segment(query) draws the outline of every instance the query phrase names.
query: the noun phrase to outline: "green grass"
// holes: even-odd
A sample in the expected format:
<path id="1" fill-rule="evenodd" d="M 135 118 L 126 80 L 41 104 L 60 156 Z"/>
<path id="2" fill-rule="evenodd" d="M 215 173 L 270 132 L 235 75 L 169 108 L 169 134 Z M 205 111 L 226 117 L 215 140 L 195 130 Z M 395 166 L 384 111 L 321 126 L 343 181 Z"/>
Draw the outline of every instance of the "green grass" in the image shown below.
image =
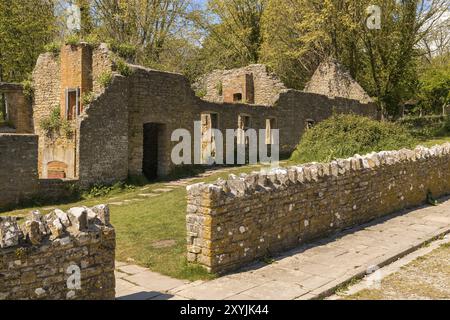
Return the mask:
<path id="1" fill-rule="evenodd" d="M 419 144 L 427 147 L 431 147 L 435 145 L 442 144 L 449 142 L 450 142 L 450 136 L 445 136 L 443 137 L 436 137 L 424 140 L 417 140 L 417 144 Z"/>

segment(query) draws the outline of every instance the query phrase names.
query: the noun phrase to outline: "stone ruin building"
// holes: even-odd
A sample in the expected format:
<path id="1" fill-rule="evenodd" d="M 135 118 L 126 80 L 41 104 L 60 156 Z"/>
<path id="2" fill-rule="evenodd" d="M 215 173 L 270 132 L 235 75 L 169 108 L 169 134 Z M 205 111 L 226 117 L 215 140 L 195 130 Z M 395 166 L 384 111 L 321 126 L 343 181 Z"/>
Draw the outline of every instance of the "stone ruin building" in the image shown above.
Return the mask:
<path id="1" fill-rule="evenodd" d="M 95 47 L 83 44 L 62 46 L 60 53 L 43 53 L 38 59 L 32 75 L 33 99 L 29 100 L 23 93 L 20 85 L 1 83 L 0 92 L 7 94 L 9 121 L 15 129 L 0 128 L 0 160 L 2 164 L 0 178 L 3 194 L 0 198 L 0 207 L 9 203 L 15 203 L 34 194 L 57 195 L 65 184 L 75 183 L 82 187 L 98 184 L 108 184 L 123 180 L 130 176 L 143 174 L 151 179 L 169 174 L 174 167 L 171 160 L 172 148 L 180 142 L 171 142 L 171 134 L 176 129 L 183 128 L 193 133 L 195 121 L 202 121 L 202 128 L 224 129 L 280 129 L 280 152 L 287 155 L 294 150 L 305 130 L 335 113 L 354 113 L 376 118 L 378 112 L 376 106 L 358 84 L 334 63 L 327 62 L 320 66 L 305 91 L 289 89 L 263 65 L 251 65 L 241 69 L 215 71 L 203 77 L 193 88 L 187 78 L 179 74 L 148 69 L 141 66 L 127 65 L 131 72 L 121 76 L 118 60 L 105 44 Z"/>

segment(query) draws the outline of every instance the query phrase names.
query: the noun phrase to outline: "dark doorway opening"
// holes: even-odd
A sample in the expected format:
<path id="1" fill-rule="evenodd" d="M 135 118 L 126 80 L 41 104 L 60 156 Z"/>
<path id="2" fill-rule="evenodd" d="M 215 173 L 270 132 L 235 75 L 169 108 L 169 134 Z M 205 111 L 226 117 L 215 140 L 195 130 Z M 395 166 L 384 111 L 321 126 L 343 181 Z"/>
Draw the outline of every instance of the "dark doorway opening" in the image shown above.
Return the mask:
<path id="1" fill-rule="evenodd" d="M 143 173 L 147 179 L 152 180 L 157 179 L 158 175 L 159 144 L 159 137 L 161 133 L 163 125 L 155 123 L 144 124 L 144 130 L 143 153 Z"/>

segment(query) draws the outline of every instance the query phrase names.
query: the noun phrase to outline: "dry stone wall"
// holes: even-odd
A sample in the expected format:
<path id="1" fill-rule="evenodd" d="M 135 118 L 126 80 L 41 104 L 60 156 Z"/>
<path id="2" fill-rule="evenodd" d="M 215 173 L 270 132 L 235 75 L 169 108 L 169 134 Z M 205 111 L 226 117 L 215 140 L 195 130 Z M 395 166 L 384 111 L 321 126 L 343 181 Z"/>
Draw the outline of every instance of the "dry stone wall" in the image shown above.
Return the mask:
<path id="1" fill-rule="evenodd" d="M 21 226 L 14 217 L 0 217 L 0 300 L 37 299 L 59 300 L 64 299 L 74 300 L 109 299 L 115 299 L 115 281 L 114 272 L 115 250 L 115 232 L 109 221 L 109 209 L 105 204 L 91 208 L 82 207 L 73 208 L 66 212 L 57 209 L 45 216 L 36 211 L 30 213 L 30 217 Z"/>
<path id="2" fill-rule="evenodd" d="M 199 263 L 212 272 L 220 273 L 236 269 L 256 259 L 288 249 L 309 241 L 405 208 L 423 204 L 430 192 L 436 197 L 450 193 L 450 143 L 430 148 L 419 147 L 414 150 L 405 150 L 375 153 L 338 160 L 324 164 L 312 164 L 273 170 L 266 173 L 254 173 L 238 177 L 232 176 L 227 180 L 220 180 L 213 184 L 199 184 L 188 187 L 187 225 L 188 239 L 188 261 Z"/>

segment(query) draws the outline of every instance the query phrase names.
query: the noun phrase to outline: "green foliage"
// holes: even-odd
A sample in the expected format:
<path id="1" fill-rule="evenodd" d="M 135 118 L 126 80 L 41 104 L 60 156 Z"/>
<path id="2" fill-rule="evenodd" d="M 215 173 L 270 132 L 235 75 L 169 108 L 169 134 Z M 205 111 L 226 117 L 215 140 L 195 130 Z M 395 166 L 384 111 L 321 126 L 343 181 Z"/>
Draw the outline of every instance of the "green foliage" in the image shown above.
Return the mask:
<path id="1" fill-rule="evenodd" d="M 73 132 L 72 128 L 69 122 L 61 117 L 60 108 L 59 106 L 55 106 L 48 117 L 41 119 L 40 124 L 41 129 L 45 131 L 47 135 L 57 135 L 61 134 L 68 138 L 72 136 Z"/>
<path id="2" fill-rule="evenodd" d="M 404 148 L 412 148 L 414 145 L 414 140 L 410 133 L 402 126 L 388 122 L 381 122 L 355 115 L 334 115 L 306 132 L 298 145 L 291 158 L 291 161 L 299 163 L 312 162 L 328 162 L 337 158 L 347 158 L 357 154 L 366 154 L 374 151 L 393 150 Z"/>
<path id="3" fill-rule="evenodd" d="M 199 54 L 199 58 L 202 62 L 201 68 L 206 72 L 218 68 L 230 68 L 239 67 L 254 63 L 258 63 L 260 59 L 260 51 L 262 43 L 261 20 L 268 0 L 238 0 L 234 1 L 220 0 L 210 0 L 206 11 L 203 15 L 196 17 L 197 23 L 207 32 L 207 36 L 203 42 L 203 47 Z"/>
<path id="4" fill-rule="evenodd" d="M 92 103 L 92 102 L 95 98 L 95 94 L 92 92 L 84 92 L 82 95 L 81 100 L 84 107 L 85 107 Z"/>
<path id="5" fill-rule="evenodd" d="M 443 109 L 450 107 L 450 52 L 446 55 L 437 57 L 422 71 L 419 79 L 420 89 L 418 97 L 421 101 L 420 109 L 430 113 L 443 113 Z"/>
<path id="6" fill-rule="evenodd" d="M 56 41 L 54 41 L 45 45 L 44 48 L 45 52 L 49 52 L 55 54 L 53 55 L 57 55 L 60 53 L 61 47 L 61 43 Z"/>
<path id="7" fill-rule="evenodd" d="M 302 89 L 319 62 L 330 56 L 334 57 L 348 69 L 353 77 L 360 83 L 370 96 L 375 97 L 384 116 L 394 117 L 398 115 L 400 103 L 412 98 L 417 91 L 418 69 L 417 64 L 424 63 L 417 58 L 422 55 L 421 46 L 417 44 L 432 28 L 424 32 L 416 26 L 433 24 L 441 12 L 448 9 L 448 5 L 443 1 L 434 1 L 424 6 L 421 1 L 403 1 L 381 0 L 375 2 L 368 0 L 319 1 L 304 0 L 270 0 L 264 13 L 262 26 L 264 39 L 261 51 L 262 61 L 270 65 L 288 86 L 298 89 Z M 367 16 L 366 7 L 377 4 L 381 9 L 381 29 L 369 29 L 366 25 Z"/>
<path id="8" fill-rule="evenodd" d="M 223 94 L 223 84 L 221 80 L 217 85 L 217 91 L 219 96 L 222 96 Z"/>
<path id="9" fill-rule="evenodd" d="M 118 73 L 124 76 L 130 76 L 132 73 L 133 72 L 131 68 L 125 60 L 121 58 L 116 58 L 115 61 L 117 71 Z"/>
<path id="10" fill-rule="evenodd" d="M 135 187 L 131 185 L 127 184 L 123 182 L 119 182 L 115 184 L 110 186 L 102 185 L 95 185 L 88 191 L 83 193 L 82 196 L 85 199 L 90 199 L 102 197 L 126 191 L 131 191 L 135 189 Z"/>
<path id="11" fill-rule="evenodd" d="M 428 191 L 427 196 L 427 203 L 433 206 L 437 206 L 439 203 L 438 204 L 438 200 L 435 199 L 431 191 Z"/>
<path id="12" fill-rule="evenodd" d="M 107 87 L 111 84 L 113 79 L 113 75 L 112 72 L 108 71 L 104 71 L 106 72 L 101 73 L 98 78 L 97 80 L 102 86 L 106 88 Z"/>
<path id="13" fill-rule="evenodd" d="M 32 81 L 31 75 L 27 75 L 29 76 L 24 80 L 22 82 L 23 92 L 25 96 L 26 97 L 30 100 L 34 99 L 33 98 L 34 90 L 33 92 Z"/>
<path id="14" fill-rule="evenodd" d="M 203 89 L 200 89 L 196 90 L 195 95 L 196 93 L 196 96 L 200 98 L 204 98 L 206 96 L 207 92 L 206 90 L 202 88 Z"/>
<path id="15" fill-rule="evenodd" d="M 84 41 L 90 46 L 93 48 L 95 48 L 99 47 L 102 41 L 99 35 L 95 33 L 92 33 L 84 37 Z"/>
<path id="16" fill-rule="evenodd" d="M 133 61 L 135 58 L 137 52 L 137 48 L 133 45 L 128 43 L 120 43 L 116 41 L 110 41 L 109 44 L 110 49 L 120 57 L 128 61 Z"/>
<path id="17" fill-rule="evenodd" d="M 72 34 L 68 36 L 67 36 L 65 40 L 65 44 L 73 46 L 76 46 L 80 44 L 81 40 L 79 36 L 80 35 Z"/>
<path id="18" fill-rule="evenodd" d="M 398 124 L 406 128 L 415 138 L 422 139 L 428 139 L 434 137 L 446 136 L 446 135 L 450 134 L 450 116 L 430 115 L 432 116 L 422 116 L 424 117 L 411 116 L 402 118 L 397 121 Z"/>
<path id="19" fill-rule="evenodd" d="M 54 15 L 54 2 L 46 0 L 37 0 L 33 1 L 0 1 L 0 77 L 1 81 L 12 82 L 22 82 L 27 76 L 32 71 L 38 56 L 44 51 L 44 45 L 52 40 L 56 33 L 56 19 Z"/>

